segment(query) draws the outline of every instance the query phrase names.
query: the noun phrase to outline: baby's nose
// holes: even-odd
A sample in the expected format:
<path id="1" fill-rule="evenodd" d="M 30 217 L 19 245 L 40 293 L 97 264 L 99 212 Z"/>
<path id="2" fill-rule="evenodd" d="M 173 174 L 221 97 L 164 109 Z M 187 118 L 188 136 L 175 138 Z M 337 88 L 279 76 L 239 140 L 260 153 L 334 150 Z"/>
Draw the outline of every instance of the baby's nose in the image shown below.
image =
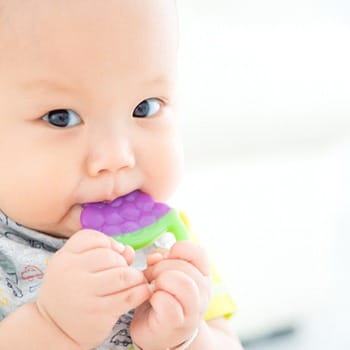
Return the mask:
<path id="1" fill-rule="evenodd" d="M 123 169 L 132 168 L 135 166 L 135 157 L 132 148 L 131 141 L 125 136 L 112 136 L 103 138 L 98 143 L 91 145 L 91 150 L 90 150 L 87 162 L 87 171 L 90 177 L 94 177 L 107 172 L 115 173 Z"/>

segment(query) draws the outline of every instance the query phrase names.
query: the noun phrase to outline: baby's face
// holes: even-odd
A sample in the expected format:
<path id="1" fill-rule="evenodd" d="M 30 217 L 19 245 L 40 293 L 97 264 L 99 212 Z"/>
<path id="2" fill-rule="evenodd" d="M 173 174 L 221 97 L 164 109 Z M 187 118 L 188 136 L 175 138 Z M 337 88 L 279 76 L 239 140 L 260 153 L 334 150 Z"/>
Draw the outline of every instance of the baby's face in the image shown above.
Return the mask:
<path id="1" fill-rule="evenodd" d="M 9 217 L 23 225 L 56 235 L 68 237 L 80 228 L 81 207 L 83 203 L 109 200 L 137 189 L 147 192 L 157 200 L 165 200 L 175 188 L 181 171 L 181 149 L 176 125 L 174 84 L 175 80 L 177 42 L 174 0 L 76 0 L 72 1 L 6 0 L 0 12 L 0 119 L 1 126 L 0 147 L 0 207 Z"/>

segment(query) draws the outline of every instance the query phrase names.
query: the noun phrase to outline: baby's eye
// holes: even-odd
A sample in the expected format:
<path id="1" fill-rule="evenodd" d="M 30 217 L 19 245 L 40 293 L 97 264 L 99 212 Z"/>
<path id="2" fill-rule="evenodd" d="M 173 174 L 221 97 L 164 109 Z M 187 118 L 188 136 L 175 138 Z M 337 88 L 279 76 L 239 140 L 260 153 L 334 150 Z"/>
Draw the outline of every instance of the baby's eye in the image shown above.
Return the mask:
<path id="1" fill-rule="evenodd" d="M 146 118 L 154 115 L 160 110 L 162 103 L 162 101 L 156 98 L 150 98 L 143 101 L 139 104 L 137 106 L 133 112 L 133 117 L 138 118 Z"/>
<path id="2" fill-rule="evenodd" d="M 55 127 L 65 128 L 75 126 L 81 123 L 82 121 L 80 117 L 77 113 L 70 109 L 56 109 L 58 110 L 53 110 L 48 113 L 41 118 Z"/>

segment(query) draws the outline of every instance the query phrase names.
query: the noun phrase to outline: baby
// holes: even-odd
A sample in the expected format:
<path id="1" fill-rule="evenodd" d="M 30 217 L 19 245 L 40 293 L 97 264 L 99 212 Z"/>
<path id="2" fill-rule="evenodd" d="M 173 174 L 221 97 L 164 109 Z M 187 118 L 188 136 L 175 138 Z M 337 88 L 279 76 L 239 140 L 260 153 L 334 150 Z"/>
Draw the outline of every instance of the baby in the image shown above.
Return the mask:
<path id="1" fill-rule="evenodd" d="M 211 296 L 211 280 L 208 259 L 202 248 L 189 241 L 175 243 L 169 251 L 162 250 L 148 255 L 146 269 L 142 271 L 133 267 L 134 251 L 97 231 L 81 229 L 80 217 L 84 203 L 112 200 L 138 189 L 148 194 L 158 201 L 165 201 L 174 191 L 181 175 L 182 155 L 177 125 L 175 81 L 177 49 L 177 22 L 175 0 L 0 0 L 0 118 L 1 126 L 0 149 L 0 346 L 1 350 L 54 349 L 141 349 L 145 350 L 216 349 L 241 349 L 239 342 L 231 332 L 225 317 L 233 313 L 234 307 L 227 294 L 215 305 L 215 293 Z"/>

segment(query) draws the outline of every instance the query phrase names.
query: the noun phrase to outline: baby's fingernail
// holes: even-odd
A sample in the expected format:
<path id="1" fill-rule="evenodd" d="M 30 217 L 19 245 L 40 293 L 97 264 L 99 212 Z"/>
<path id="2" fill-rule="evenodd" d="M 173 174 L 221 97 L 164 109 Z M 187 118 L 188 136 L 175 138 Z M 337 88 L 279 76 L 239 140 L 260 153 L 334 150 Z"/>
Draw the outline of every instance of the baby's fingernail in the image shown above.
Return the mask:
<path id="1" fill-rule="evenodd" d="M 157 248 L 153 250 L 152 253 L 153 254 L 159 254 L 163 257 L 161 258 L 167 258 L 169 254 L 169 250 L 161 248 Z"/>
<path id="2" fill-rule="evenodd" d="M 152 253 L 150 256 L 152 260 L 156 260 L 157 261 L 163 259 L 163 255 L 161 253 L 157 252 L 156 253 Z"/>
<path id="3" fill-rule="evenodd" d="M 123 253 L 124 252 L 126 247 L 121 243 L 117 241 L 113 240 L 111 241 L 113 242 L 112 245 L 113 249 L 120 253 Z"/>

